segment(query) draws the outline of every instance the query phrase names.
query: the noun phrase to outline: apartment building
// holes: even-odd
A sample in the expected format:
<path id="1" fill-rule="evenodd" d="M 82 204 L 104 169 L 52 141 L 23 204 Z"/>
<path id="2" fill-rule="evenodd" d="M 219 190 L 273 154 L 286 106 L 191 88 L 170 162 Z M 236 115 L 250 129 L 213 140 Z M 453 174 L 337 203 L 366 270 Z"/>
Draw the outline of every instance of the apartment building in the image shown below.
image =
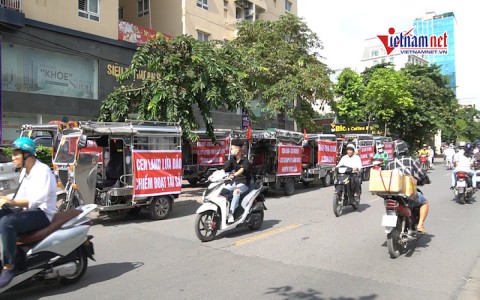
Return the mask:
<path id="1" fill-rule="evenodd" d="M 243 20 L 252 21 L 260 19 L 273 20 L 288 12 L 297 13 L 297 0 L 67 0 L 0 0 L 1 82 L 0 98 L 1 118 L 0 143 L 7 143 L 18 137 L 20 126 L 26 123 L 47 123 L 52 120 L 86 120 L 98 118 L 101 103 L 118 84 L 116 78 L 129 64 L 138 45 L 153 37 L 158 31 L 170 36 L 189 33 L 201 40 L 218 39 L 234 39 L 237 22 Z M 241 125 L 241 111 L 235 112 L 214 112 L 214 121 L 217 127 L 238 129 Z"/>

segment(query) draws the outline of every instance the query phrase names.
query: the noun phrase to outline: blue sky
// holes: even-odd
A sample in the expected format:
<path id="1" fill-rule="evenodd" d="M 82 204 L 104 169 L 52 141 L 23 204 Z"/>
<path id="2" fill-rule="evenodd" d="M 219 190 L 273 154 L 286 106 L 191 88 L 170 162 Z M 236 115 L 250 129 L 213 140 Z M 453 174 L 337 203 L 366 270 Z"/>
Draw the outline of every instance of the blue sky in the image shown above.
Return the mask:
<path id="1" fill-rule="evenodd" d="M 298 15 L 303 18 L 311 29 L 318 34 L 324 45 L 324 49 L 320 52 L 325 58 L 324 62 L 331 68 L 336 70 L 350 67 L 360 72 L 359 64 L 364 46 L 364 40 L 380 34 L 386 34 L 389 27 L 393 27 L 400 31 L 411 29 L 415 18 L 424 16 L 426 12 L 433 11 L 438 14 L 449 12 L 454 12 L 457 22 L 455 31 L 457 79 L 457 98 L 463 101 L 475 101 L 478 109 L 480 107 L 480 16 L 473 1 L 419 0 L 415 1 L 409 0 L 390 2 L 376 0 L 362 1 L 338 1 L 298 0 Z"/>

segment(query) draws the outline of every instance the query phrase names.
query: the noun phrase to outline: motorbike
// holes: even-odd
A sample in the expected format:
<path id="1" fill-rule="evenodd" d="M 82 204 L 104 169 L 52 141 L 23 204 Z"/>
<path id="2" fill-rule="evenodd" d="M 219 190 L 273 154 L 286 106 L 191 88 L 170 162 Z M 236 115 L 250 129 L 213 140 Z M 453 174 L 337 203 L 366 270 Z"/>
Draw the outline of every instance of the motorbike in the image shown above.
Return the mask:
<path id="1" fill-rule="evenodd" d="M 195 222 L 195 232 L 198 238 L 203 242 L 212 241 L 215 237 L 218 230 L 226 230 L 232 228 L 248 226 L 252 230 L 257 230 L 262 226 L 264 218 L 264 210 L 267 209 L 264 203 L 265 199 L 261 192 L 263 187 L 262 182 L 256 182 L 252 183 L 249 190 L 242 194 L 237 208 L 234 213 L 234 223 L 227 223 L 227 219 L 229 210 L 230 202 L 234 193 L 224 189 L 229 180 L 227 174 L 220 170 L 215 172 L 207 179 L 210 183 L 203 195 L 203 203 L 196 212 L 197 216 Z"/>
<path id="2" fill-rule="evenodd" d="M 472 197 L 474 192 L 472 186 L 471 188 L 470 179 L 468 173 L 461 171 L 460 171 L 456 173 L 455 177 L 456 181 L 454 189 L 454 194 L 456 199 L 458 203 L 463 204 L 464 204 Z"/>
<path id="3" fill-rule="evenodd" d="M 427 155 L 423 154 L 420 156 L 420 160 L 421 168 L 422 170 L 427 171 L 428 169 L 428 159 Z"/>
<path id="4" fill-rule="evenodd" d="M 8 285 L 0 289 L 0 294 L 8 290 L 28 288 L 36 283 L 58 281 L 62 284 L 67 285 L 73 284 L 79 281 L 83 276 L 87 269 L 88 263 L 88 259 L 94 260 L 94 250 L 92 240 L 93 236 L 87 235 L 92 221 L 86 216 L 98 207 L 96 205 L 90 204 L 55 214 L 55 215 L 50 225 L 40 230 L 22 235 L 17 239 L 16 275 Z"/>
<path id="5" fill-rule="evenodd" d="M 386 209 L 386 213 L 382 219 L 382 224 L 385 228 L 385 233 L 387 233 L 387 247 L 391 258 L 396 258 L 406 251 L 409 242 L 415 241 L 422 235 L 416 229 L 418 224 L 419 216 L 419 207 L 415 206 L 413 202 L 403 195 L 383 195 L 380 197 L 384 198 L 384 204 Z"/>
<path id="6" fill-rule="evenodd" d="M 335 167 L 334 179 L 335 191 L 333 199 L 333 210 L 336 217 L 341 216 L 345 207 L 351 205 L 355 211 L 358 209 L 360 202 L 360 194 L 358 197 L 354 197 L 354 185 L 353 179 L 354 173 L 352 168 L 346 167 Z"/>
<path id="7" fill-rule="evenodd" d="M 476 173 L 477 178 L 480 178 L 479 175 L 480 177 L 480 162 L 479 160 L 475 160 L 473 165 L 474 169 L 474 170 Z M 476 183 L 476 188 L 479 189 L 480 189 L 480 183 L 478 180 Z"/>

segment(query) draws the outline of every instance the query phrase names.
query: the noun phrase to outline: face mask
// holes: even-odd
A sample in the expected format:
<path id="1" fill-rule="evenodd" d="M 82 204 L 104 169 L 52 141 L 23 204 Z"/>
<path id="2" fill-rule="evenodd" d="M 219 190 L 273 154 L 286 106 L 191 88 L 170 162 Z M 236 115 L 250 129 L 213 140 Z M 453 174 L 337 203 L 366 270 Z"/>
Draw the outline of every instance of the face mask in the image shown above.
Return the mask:
<path id="1" fill-rule="evenodd" d="M 377 150 L 379 151 L 377 152 L 382 153 L 383 151 L 383 149 L 381 148 Z"/>

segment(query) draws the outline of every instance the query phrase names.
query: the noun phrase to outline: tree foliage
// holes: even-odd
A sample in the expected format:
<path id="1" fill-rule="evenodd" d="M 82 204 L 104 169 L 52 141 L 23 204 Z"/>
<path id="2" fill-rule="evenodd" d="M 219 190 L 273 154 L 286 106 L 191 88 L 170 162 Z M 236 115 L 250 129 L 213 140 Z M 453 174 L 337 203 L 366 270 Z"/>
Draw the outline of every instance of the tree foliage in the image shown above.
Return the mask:
<path id="1" fill-rule="evenodd" d="M 243 68 L 249 75 L 249 90 L 256 99 L 261 99 L 263 106 L 263 113 L 268 116 L 273 117 L 280 113 L 285 112 L 289 116 L 294 118 L 302 128 L 310 128 L 314 127 L 313 119 L 304 117 L 311 115 L 311 105 L 306 105 L 320 99 L 326 101 L 332 100 L 332 84 L 329 77 L 331 70 L 322 62 L 318 51 L 323 48 L 321 41 L 315 33 L 311 31 L 303 21 L 293 14 L 288 14 L 275 21 L 268 21 L 260 20 L 253 22 L 241 22 L 238 29 L 238 36 L 232 43 L 245 58 Z M 294 106 L 295 99 L 298 105 Z"/>
<path id="2" fill-rule="evenodd" d="M 213 137 L 213 122 L 210 111 L 224 107 L 230 110 L 247 107 L 251 97 L 247 89 L 248 74 L 239 68 L 239 64 L 231 64 L 232 61 L 242 61 L 242 55 L 234 48 L 227 45 L 221 45 L 217 42 L 201 42 L 190 36 L 181 35 L 169 40 L 159 34 L 156 39 L 149 41 L 138 48 L 127 71 L 118 77 L 119 81 L 123 83 L 128 82 L 110 94 L 102 105 L 100 119 L 104 121 L 122 121 L 132 113 L 136 114 L 138 119 L 167 121 L 180 123 L 184 131 L 188 134 L 194 129 L 198 127 L 198 122 L 195 118 L 195 107 L 197 107 L 209 133 Z M 145 70 L 156 75 L 139 82 L 133 81 L 139 73 Z"/>
<path id="3" fill-rule="evenodd" d="M 339 119 L 348 124 L 352 122 L 357 122 L 363 120 L 367 117 L 365 108 L 366 104 L 363 98 L 364 96 L 365 88 L 361 76 L 350 68 L 346 68 L 341 71 L 337 79 L 337 82 L 334 87 L 334 92 L 338 100 L 335 104 L 334 109 L 337 112 Z"/>

